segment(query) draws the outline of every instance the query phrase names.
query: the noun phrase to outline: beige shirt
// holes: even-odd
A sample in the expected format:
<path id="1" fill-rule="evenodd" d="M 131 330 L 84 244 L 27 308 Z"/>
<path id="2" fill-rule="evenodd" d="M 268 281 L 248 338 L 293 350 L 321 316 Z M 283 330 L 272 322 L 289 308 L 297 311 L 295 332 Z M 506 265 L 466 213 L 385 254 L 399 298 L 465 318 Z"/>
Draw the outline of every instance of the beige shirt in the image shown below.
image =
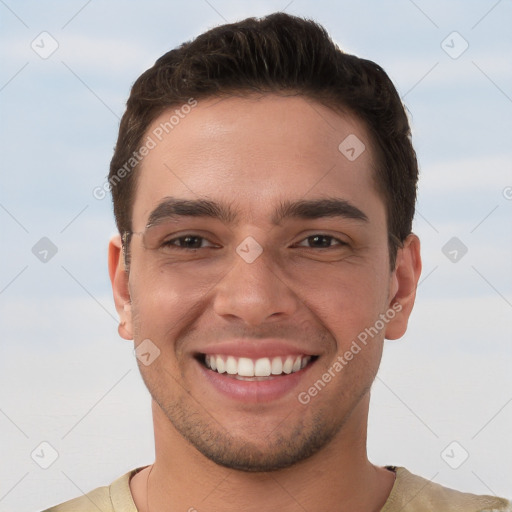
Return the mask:
<path id="1" fill-rule="evenodd" d="M 387 467 L 396 472 L 396 480 L 387 501 L 380 512 L 512 512 L 512 502 L 497 497 L 464 493 L 431 482 L 421 477 L 412 474 L 403 467 Z M 130 478 L 143 468 L 138 468 L 127 473 L 113 482 L 110 486 L 100 487 L 81 497 L 76 498 L 46 510 L 46 512 L 109 512 L 138 512 L 129 489 Z"/>

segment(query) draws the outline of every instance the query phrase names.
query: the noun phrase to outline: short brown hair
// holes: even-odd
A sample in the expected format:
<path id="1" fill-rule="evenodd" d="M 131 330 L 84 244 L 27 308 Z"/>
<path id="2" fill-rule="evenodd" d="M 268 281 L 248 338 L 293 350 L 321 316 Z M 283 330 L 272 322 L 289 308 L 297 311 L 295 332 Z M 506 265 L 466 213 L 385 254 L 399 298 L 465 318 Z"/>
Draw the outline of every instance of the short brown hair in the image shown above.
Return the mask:
<path id="1" fill-rule="evenodd" d="M 118 139 L 110 166 L 109 181 L 113 199 L 115 219 L 121 236 L 130 233 L 137 174 L 137 160 L 133 160 L 132 168 L 126 166 L 139 149 L 148 128 L 157 117 L 169 108 L 182 105 L 193 99 L 232 94 L 271 93 L 282 94 L 293 93 L 305 96 L 337 110 L 349 110 L 364 122 L 372 139 L 376 162 L 375 180 L 386 206 L 390 261 L 392 270 L 395 265 L 397 249 L 411 232 L 415 208 L 418 167 L 406 113 L 396 89 L 383 69 L 373 62 L 343 52 L 333 42 L 323 27 L 313 21 L 281 13 L 276 13 L 260 19 L 248 18 L 240 22 L 218 26 L 166 53 L 134 82 L 120 126 Z"/>

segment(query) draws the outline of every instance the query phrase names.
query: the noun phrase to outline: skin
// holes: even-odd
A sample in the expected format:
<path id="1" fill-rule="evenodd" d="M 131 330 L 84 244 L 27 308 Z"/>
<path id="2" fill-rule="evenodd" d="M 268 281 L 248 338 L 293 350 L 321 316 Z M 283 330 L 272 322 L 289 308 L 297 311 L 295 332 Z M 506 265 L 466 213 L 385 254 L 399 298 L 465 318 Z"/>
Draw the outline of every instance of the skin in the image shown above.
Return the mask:
<path id="1" fill-rule="evenodd" d="M 375 163 L 366 127 L 356 117 L 337 113 L 305 97 L 260 96 L 202 100 L 145 158 L 139 172 L 132 219 L 134 232 L 143 232 L 151 212 L 166 197 L 196 200 L 202 198 L 230 205 L 236 216 L 230 223 L 206 217 L 185 217 L 171 225 L 176 236 L 191 232 L 210 241 L 210 246 L 188 251 L 150 248 L 141 234 L 132 236 L 130 271 L 125 269 L 119 238 L 112 239 L 109 249 L 109 265 L 115 301 L 120 318 L 119 335 L 138 344 L 149 338 L 161 353 L 148 367 L 139 362 L 140 372 L 152 396 L 156 459 L 149 480 L 149 509 L 163 511 L 196 509 L 201 512 L 277 509 L 283 511 L 379 511 L 393 487 L 394 474 L 369 462 L 366 450 L 367 421 L 371 386 L 377 372 L 385 338 L 396 339 L 404 334 L 414 301 L 421 265 L 418 237 L 411 234 L 398 252 L 395 270 L 390 271 L 385 206 L 373 180 Z M 307 348 L 319 357 L 291 392 L 268 402 L 248 403 L 221 395 L 202 375 L 194 355 L 206 346 L 238 338 L 256 340 L 275 336 Z M 327 198 L 345 199 L 366 214 L 367 221 L 335 217 L 312 219 L 287 218 L 274 225 L 271 217 L 281 201 Z M 297 400 L 298 393 L 312 386 L 350 347 L 353 340 L 397 302 L 402 310 L 305 406 Z M 130 486 L 138 510 L 146 512 L 149 467 L 132 478 Z M 355 134 L 367 148 L 355 161 L 349 161 L 337 147 L 350 134 Z M 238 245 L 251 235 L 264 250 L 253 263 L 247 263 L 235 252 Z M 310 242 L 315 233 L 329 236 L 326 249 Z M 148 129 L 147 134 L 170 117 L 166 112 Z"/>

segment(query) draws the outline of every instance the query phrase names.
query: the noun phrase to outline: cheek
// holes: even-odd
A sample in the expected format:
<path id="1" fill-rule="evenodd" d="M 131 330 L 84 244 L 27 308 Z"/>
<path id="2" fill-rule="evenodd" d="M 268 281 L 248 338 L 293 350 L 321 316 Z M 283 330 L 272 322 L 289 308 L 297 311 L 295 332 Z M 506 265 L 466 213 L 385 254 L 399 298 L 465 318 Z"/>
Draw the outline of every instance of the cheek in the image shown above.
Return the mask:
<path id="1" fill-rule="evenodd" d="M 328 330 L 335 342 L 334 353 L 329 353 L 328 357 L 318 361 L 321 365 L 321 379 L 333 382 L 326 387 L 327 391 L 323 397 L 324 402 L 335 401 L 343 408 L 343 404 L 350 404 L 368 390 L 375 378 L 381 361 L 385 329 L 381 323 L 380 316 L 385 310 L 385 296 L 382 283 L 378 283 L 377 277 L 366 269 L 360 273 L 355 269 L 346 275 L 330 276 L 328 284 L 313 289 L 312 293 L 308 294 L 309 300 L 308 307 L 317 317 L 316 321 Z"/>
<path id="2" fill-rule="evenodd" d="M 134 314 L 133 321 L 136 340 L 147 338 L 158 340 L 168 339 L 172 332 L 179 330 L 182 324 L 187 322 L 187 318 L 193 315 L 198 303 L 202 300 L 208 289 L 200 286 L 183 273 L 173 273 L 172 276 L 165 272 L 145 267 L 143 272 L 138 271 L 137 267 L 132 267 L 130 279 L 130 292 L 133 300 L 132 307 Z"/>
<path id="3" fill-rule="evenodd" d="M 347 265 L 343 269 L 339 268 L 330 272 L 311 273 L 307 284 L 301 292 L 303 302 L 308 308 L 329 331 L 336 340 L 338 345 L 338 352 L 343 352 L 348 349 L 353 341 L 360 337 L 364 339 L 364 333 L 373 327 L 379 319 L 379 315 L 385 312 L 387 301 L 387 292 L 389 284 L 389 277 L 385 272 L 377 271 L 375 267 L 351 265 Z M 378 323 L 378 335 L 372 330 L 373 338 L 384 337 L 384 332 Z"/>

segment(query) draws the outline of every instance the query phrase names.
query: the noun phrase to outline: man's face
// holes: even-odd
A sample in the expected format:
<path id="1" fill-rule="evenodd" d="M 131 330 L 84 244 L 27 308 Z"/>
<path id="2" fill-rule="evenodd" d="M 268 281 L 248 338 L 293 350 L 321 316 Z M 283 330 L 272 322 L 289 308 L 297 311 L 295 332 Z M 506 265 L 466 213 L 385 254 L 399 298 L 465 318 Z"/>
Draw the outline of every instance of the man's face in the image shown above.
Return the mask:
<path id="1" fill-rule="evenodd" d="M 288 466 L 317 452 L 355 423 L 360 425 L 366 421 L 368 392 L 379 366 L 385 329 L 380 329 L 342 369 L 332 372 L 338 356 L 343 356 L 362 332 L 371 327 L 391 307 L 397 287 L 394 273 L 390 272 L 385 207 L 373 180 L 375 162 L 366 130 L 356 118 L 339 115 L 311 100 L 270 95 L 258 98 L 204 99 L 159 142 L 154 133 L 172 115 L 174 108 L 158 117 L 146 133 L 158 143 L 142 161 L 133 208 L 133 232 L 128 286 L 131 302 L 126 328 L 137 344 L 149 339 L 161 352 L 150 365 L 138 364 L 146 385 L 160 409 L 159 419 L 182 434 L 199 451 L 218 464 L 250 471 L 265 471 Z M 348 135 L 355 136 L 367 147 L 354 161 L 337 148 Z M 330 369 L 334 376 L 308 403 L 299 399 Z M 217 205 L 206 209 L 205 201 Z M 249 377 L 256 370 L 260 377 Z"/>

